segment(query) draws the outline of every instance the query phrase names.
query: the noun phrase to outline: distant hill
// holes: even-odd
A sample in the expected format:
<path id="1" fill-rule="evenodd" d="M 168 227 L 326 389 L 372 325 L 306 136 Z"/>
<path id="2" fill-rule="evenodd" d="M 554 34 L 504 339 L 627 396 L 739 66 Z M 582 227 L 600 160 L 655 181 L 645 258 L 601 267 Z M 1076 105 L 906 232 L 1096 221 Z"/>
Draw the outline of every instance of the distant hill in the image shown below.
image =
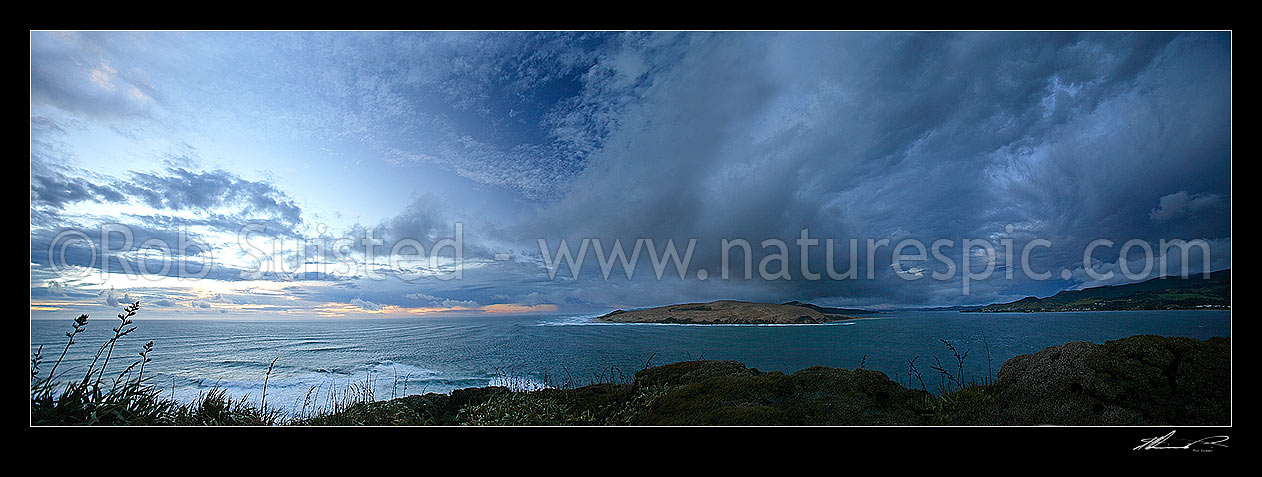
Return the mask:
<path id="1" fill-rule="evenodd" d="M 880 312 L 870 310 L 826 307 L 816 305 L 797 301 L 791 301 L 782 304 L 784 305 L 799 306 L 808 308 L 827 314 L 858 315 L 865 314 L 875 314 Z"/>
<path id="2" fill-rule="evenodd" d="M 746 302 L 729 300 L 721 300 L 707 303 L 692 303 L 629 311 L 617 310 L 597 318 L 601 321 L 626 323 L 753 324 L 815 324 L 843 320 L 857 319 L 847 315 L 823 311 L 803 305 Z"/>
<path id="3" fill-rule="evenodd" d="M 953 306 L 919 307 L 896 308 L 878 311 L 893 312 L 918 311 L 944 312 L 949 311 L 977 311 L 980 307 L 977 305 L 954 305 Z"/>
<path id="4" fill-rule="evenodd" d="M 1221 309 L 1230 309 L 1230 268 L 1211 273 L 1210 278 L 1206 279 L 1198 272 L 1185 279 L 1180 277 L 1162 277 L 1138 283 L 1064 291 L 1047 298 L 1028 297 L 1009 303 L 987 305 L 961 311 L 970 312 L 1053 312 L 1076 311 L 1149 310 Z"/>

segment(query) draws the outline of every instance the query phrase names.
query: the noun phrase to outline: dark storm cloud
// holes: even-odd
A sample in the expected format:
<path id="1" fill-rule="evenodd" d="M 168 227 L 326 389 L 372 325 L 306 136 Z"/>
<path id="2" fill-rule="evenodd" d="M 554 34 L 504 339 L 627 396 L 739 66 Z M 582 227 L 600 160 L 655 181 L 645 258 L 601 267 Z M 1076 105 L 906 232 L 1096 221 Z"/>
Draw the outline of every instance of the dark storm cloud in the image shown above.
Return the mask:
<path id="1" fill-rule="evenodd" d="M 951 254 L 960 257 L 960 238 L 996 239 L 1013 223 L 1018 247 L 1031 238 L 1051 239 L 1057 247 L 1036 257 L 1038 271 L 1081 263 L 1082 248 L 1090 239 L 1228 238 L 1228 208 L 1204 208 L 1196 221 L 1156 224 L 1149 215 L 1165 196 L 1183 191 L 1194 196 L 1230 198 L 1229 42 L 1226 34 L 1107 33 L 1093 34 L 1026 33 L 814 34 L 699 35 L 685 57 L 662 74 L 569 189 L 568 195 L 528 228 L 538 237 L 622 239 L 626 244 L 638 237 L 700 239 L 693 266 L 717 270 L 719 238 L 744 238 L 755 244 L 766 237 L 792 242 L 804 226 L 819 238 L 955 240 Z M 973 297 L 960 297 L 959 283 L 904 282 L 889 272 L 889 248 L 878 253 L 877 281 L 781 281 L 756 284 L 760 295 L 789 298 L 829 297 L 875 302 L 977 301 L 1073 285 L 1062 281 L 1035 283 L 994 280 L 976 286 Z M 823 258 L 817 247 L 812 269 L 821 272 Z M 701 292 L 725 285 L 686 285 Z M 682 288 L 676 279 L 663 286 Z"/>

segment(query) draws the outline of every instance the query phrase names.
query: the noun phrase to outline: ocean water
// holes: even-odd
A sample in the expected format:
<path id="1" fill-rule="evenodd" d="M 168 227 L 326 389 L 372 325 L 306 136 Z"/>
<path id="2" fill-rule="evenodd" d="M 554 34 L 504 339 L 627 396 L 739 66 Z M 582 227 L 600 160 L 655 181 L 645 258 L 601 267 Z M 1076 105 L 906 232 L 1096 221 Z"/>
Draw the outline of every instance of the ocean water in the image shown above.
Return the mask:
<path id="1" fill-rule="evenodd" d="M 268 403 L 298 412 L 309 395 L 316 406 L 353 384 L 370 386 L 377 399 L 495 384 L 525 389 L 627 379 L 645 366 L 695 359 L 733 359 L 760 370 L 791 372 L 816 365 L 880 370 L 904 385 L 909 384 L 908 361 L 914 358 L 932 392 L 940 380 L 929 369 L 935 358 L 954 367 L 955 359 L 941 340 L 949 340 L 960 353 L 968 352 L 964 372 L 970 377 L 994 376 L 1005 359 L 1073 341 L 1102 342 L 1138 334 L 1206 338 L 1231 335 L 1230 310 L 982 314 L 950 312 L 890 312 L 859 320 L 819 325 L 681 325 L 596 323 L 586 316 L 505 316 L 295 321 L 167 320 L 138 315 L 134 320 L 139 329 L 119 343 L 109 367 L 117 372 L 133 361 L 146 340 L 156 343 L 145 372 L 157 386 L 185 401 L 218 386 L 234 396 L 260 397 L 268 365 L 276 359 L 267 388 Z M 57 373 L 72 376 L 86 367 L 97 347 L 111 335 L 114 318 L 93 318 Z M 31 350 L 44 345 L 45 372 L 64 346 L 69 320 L 31 320 Z"/>

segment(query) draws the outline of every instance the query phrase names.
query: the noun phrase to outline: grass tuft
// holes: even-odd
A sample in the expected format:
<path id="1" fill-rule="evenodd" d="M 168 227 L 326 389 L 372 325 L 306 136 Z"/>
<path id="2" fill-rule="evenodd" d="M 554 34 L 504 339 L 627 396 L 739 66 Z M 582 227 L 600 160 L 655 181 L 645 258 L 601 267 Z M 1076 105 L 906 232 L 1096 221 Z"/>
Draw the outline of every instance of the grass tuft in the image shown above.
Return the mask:
<path id="1" fill-rule="evenodd" d="M 110 366 L 125 337 L 137 330 L 133 318 L 141 307 L 138 301 L 126 306 L 120 314 L 112 336 L 99 346 L 92 360 L 80 378 L 65 381 L 57 372 L 67 353 L 89 324 L 89 315 L 80 315 L 71 322 L 66 344 L 46 374 L 41 372 L 40 367 L 43 362 L 42 346 L 33 353 L 31 360 L 31 424 L 36 425 L 271 425 L 283 423 L 284 411 L 268 407 L 265 399 L 258 405 L 251 404 L 247 396 L 237 399 L 230 398 L 222 389 L 214 388 L 188 403 L 180 403 L 162 393 L 144 373 L 155 346 L 152 340 L 141 345 L 137 358 L 118 372 L 111 371 Z"/>

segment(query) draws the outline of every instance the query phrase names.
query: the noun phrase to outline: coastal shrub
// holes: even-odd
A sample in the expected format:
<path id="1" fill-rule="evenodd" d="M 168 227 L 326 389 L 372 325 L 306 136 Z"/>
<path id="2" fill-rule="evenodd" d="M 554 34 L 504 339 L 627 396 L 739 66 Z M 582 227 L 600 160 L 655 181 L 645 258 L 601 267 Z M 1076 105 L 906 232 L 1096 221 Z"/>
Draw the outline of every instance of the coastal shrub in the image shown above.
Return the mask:
<path id="1" fill-rule="evenodd" d="M 596 424 L 591 412 L 575 412 L 559 400 L 537 392 L 510 392 L 492 395 L 485 401 L 462 408 L 460 412 L 460 422 L 465 425 L 494 425 L 498 426 L 517 425 Z"/>
<path id="2" fill-rule="evenodd" d="M 975 384 L 938 396 L 931 396 L 924 400 L 925 406 L 923 414 L 928 418 L 927 424 L 940 425 L 957 425 L 961 423 L 971 422 L 983 417 L 991 411 L 996 401 L 994 395 L 987 385 Z"/>
<path id="3" fill-rule="evenodd" d="M 237 399 L 232 398 L 222 389 L 216 387 L 200 395 L 190 403 L 175 406 L 169 418 L 139 423 L 137 424 L 160 424 L 198 426 L 262 426 L 282 423 L 284 417 L 282 410 L 265 407 L 265 404 L 255 405 L 250 401 L 248 395 Z"/>
<path id="4" fill-rule="evenodd" d="M 322 411 L 301 419 L 295 419 L 285 424 L 291 425 L 324 426 L 394 426 L 403 425 L 416 426 L 437 424 L 434 420 L 411 407 L 403 400 L 395 399 L 387 401 L 358 402 L 336 411 Z"/>
<path id="5" fill-rule="evenodd" d="M 997 380 L 985 390 L 993 402 L 984 404 L 985 412 L 957 413 L 952 420 L 955 424 L 986 425 L 1223 425 L 1231 423 L 1230 360 L 1230 338 L 1213 338 L 1206 340 L 1139 335 L 1099 344 L 1085 342 L 1067 343 L 1010 359 L 1001 366 Z"/>
<path id="6" fill-rule="evenodd" d="M 606 405 L 604 409 L 609 412 L 603 423 L 607 425 L 629 425 L 637 423 L 642 415 L 650 409 L 658 399 L 668 394 L 671 388 L 663 385 L 637 387 L 629 400 L 616 402 Z"/>

